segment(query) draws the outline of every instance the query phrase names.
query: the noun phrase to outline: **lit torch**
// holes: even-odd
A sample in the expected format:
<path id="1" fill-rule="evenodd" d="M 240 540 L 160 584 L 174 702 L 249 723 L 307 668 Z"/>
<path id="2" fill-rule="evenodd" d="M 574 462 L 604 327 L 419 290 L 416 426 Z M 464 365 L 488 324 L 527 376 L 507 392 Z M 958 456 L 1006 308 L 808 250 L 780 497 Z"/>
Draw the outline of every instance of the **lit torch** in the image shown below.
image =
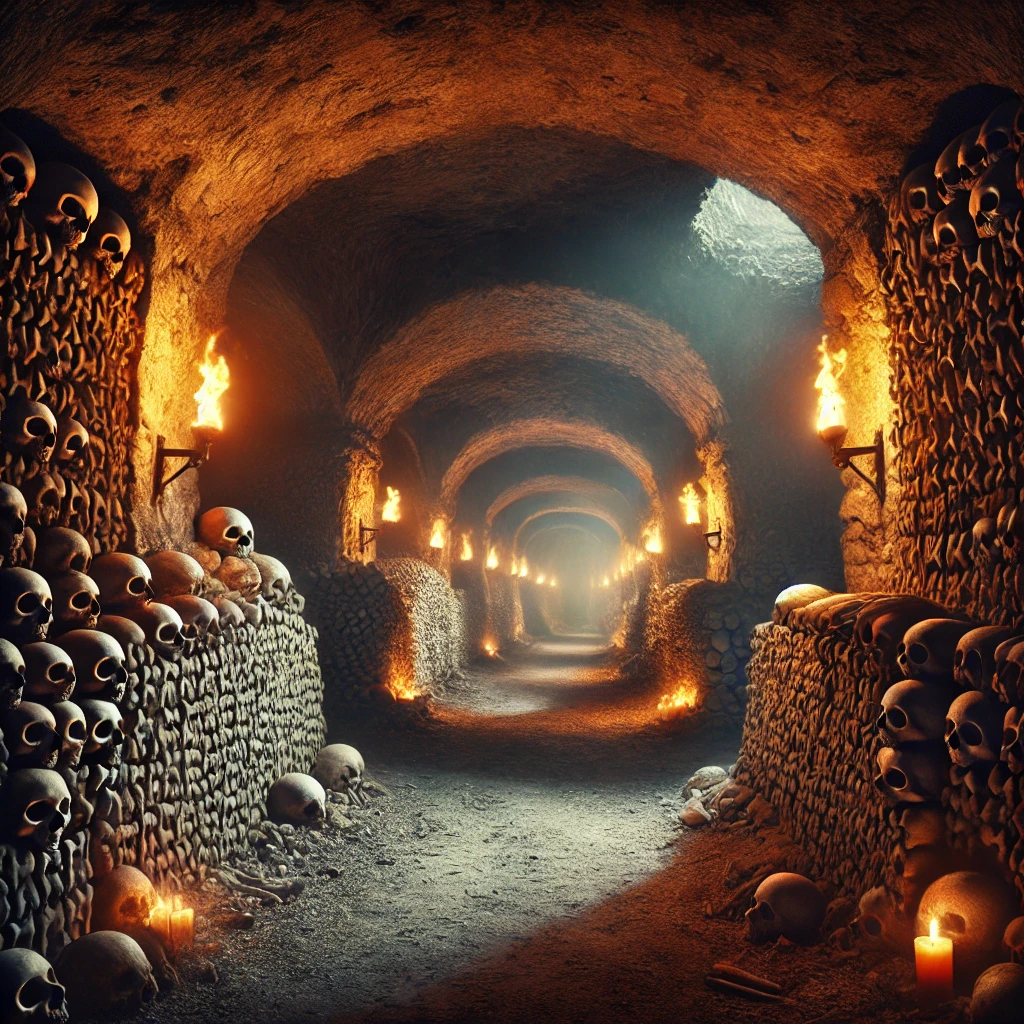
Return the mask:
<path id="1" fill-rule="evenodd" d="M 520 562 L 519 577 L 526 579 L 529 575 L 529 567 L 525 555 Z"/>
<path id="2" fill-rule="evenodd" d="M 684 488 L 679 500 L 683 508 L 685 525 L 699 525 L 700 521 L 700 500 L 696 490 L 692 483 L 687 483 Z"/>
<path id="3" fill-rule="evenodd" d="M 510 575 L 513 577 L 518 577 L 519 569 L 517 560 L 514 556 L 511 561 L 510 570 Z"/>
<path id="4" fill-rule="evenodd" d="M 446 525 L 443 519 L 439 518 L 434 521 L 431 535 L 429 543 L 431 548 L 442 549 L 445 547 L 446 539 Z"/>
<path id="5" fill-rule="evenodd" d="M 644 539 L 644 547 L 647 552 L 657 554 L 662 552 L 663 548 L 660 530 L 655 527 L 645 532 Z"/>
<path id="6" fill-rule="evenodd" d="M 396 522 L 400 521 L 400 503 L 401 497 L 398 489 L 388 486 L 387 488 L 387 499 L 382 508 L 381 517 L 382 521 L 389 522 Z"/>
<path id="7" fill-rule="evenodd" d="M 499 563 L 498 553 L 496 547 L 490 547 L 487 557 L 486 564 L 487 569 L 492 570 L 497 570 Z"/>
<path id="8" fill-rule="evenodd" d="M 681 717 L 688 711 L 696 707 L 697 701 L 697 689 L 691 684 L 682 682 L 673 693 L 664 695 L 660 698 L 657 708 L 658 717 L 663 721 L 667 721 Z"/>
<path id="9" fill-rule="evenodd" d="M 817 349 L 821 356 L 821 368 L 815 382 L 815 386 L 819 392 L 817 426 L 818 433 L 822 440 L 832 446 L 840 446 L 847 433 L 847 425 L 844 410 L 845 401 L 838 392 L 838 380 L 846 368 L 847 353 L 844 348 L 830 354 L 828 347 L 828 335 L 823 335 L 822 340 Z"/>
<path id="10" fill-rule="evenodd" d="M 209 339 L 204 354 L 204 361 L 198 368 L 203 379 L 200 388 L 193 396 L 197 404 L 196 419 L 191 426 L 199 428 L 222 430 L 223 424 L 219 406 L 219 398 L 228 389 L 230 382 L 229 368 L 223 355 L 215 355 L 216 336 L 212 335 Z"/>
<path id="11" fill-rule="evenodd" d="M 461 535 L 461 550 L 460 559 L 463 561 L 470 561 L 473 557 L 473 551 L 471 541 L 471 536 L 469 532 L 463 532 Z"/>

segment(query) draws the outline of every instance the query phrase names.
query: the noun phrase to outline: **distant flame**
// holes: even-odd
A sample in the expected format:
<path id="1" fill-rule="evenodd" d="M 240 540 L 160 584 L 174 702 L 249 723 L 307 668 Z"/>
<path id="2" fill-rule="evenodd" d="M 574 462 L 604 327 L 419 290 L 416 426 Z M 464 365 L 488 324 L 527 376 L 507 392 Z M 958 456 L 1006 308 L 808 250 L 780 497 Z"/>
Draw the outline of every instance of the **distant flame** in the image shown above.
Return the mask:
<path id="1" fill-rule="evenodd" d="M 658 554 L 662 552 L 663 548 L 660 530 L 657 528 L 652 528 L 645 533 L 644 538 L 644 547 L 647 552 Z"/>
<path id="2" fill-rule="evenodd" d="M 483 643 L 483 649 L 487 656 L 494 658 L 498 656 L 499 650 L 495 641 L 491 639 L 486 639 Z"/>
<path id="3" fill-rule="evenodd" d="M 822 439 L 830 443 L 841 440 L 846 434 L 847 427 L 844 409 L 845 401 L 838 391 L 838 380 L 846 368 L 847 353 L 844 348 L 830 354 L 828 350 L 828 335 L 823 335 L 822 340 L 817 349 L 821 356 L 821 368 L 815 382 L 815 387 L 819 390 L 817 430 Z"/>
<path id="4" fill-rule="evenodd" d="M 520 562 L 519 575 L 520 578 L 527 578 L 529 575 L 529 567 L 525 555 Z"/>
<path id="5" fill-rule="evenodd" d="M 469 532 L 463 532 L 461 535 L 461 550 L 460 559 L 463 561 L 470 561 L 473 557 L 473 550 L 471 542 L 471 536 Z"/>
<path id="6" fill-rule="evenodd" d="M 544 574 L 538 574 L 536 581 L 538 585 L 543 585 L 546 578 Z"/>
<path id="7" fill-rule="evenodd" d="M 430 541 L 430 547 L 437 549 L 443 549 L 446 542 L 446 525 L 444 520 L 439 518 L 434 521 Z"/>
<path id="8" fill-rule="evenodd" d="M 193 427 L 224 429 L 219 406 L 220 396 L 228 389 L 230 381 L 229 368 L 223 355 L 215 355 L 216 335 L 209 338 L 205 351 L 204 362 L 198 367 L 203 380 L 201 386 L 193 396 L 197 404 L 197 412 Z"/>
<path id="9" fill-rule="evenodd" d="M 552 587 L 556 587 L 557 585 L 557 581 L 555 577 L 552 577 L 549 581 L 549 585 Z"/>
<path id="10" fill-rule="evenodd" d="M 396 522 L 400 521 L 401 514 L 399 508 L 401 497 L 398 489 L 388 486 L 387 491 L 388 496 L 382 508 L 381 517 L 382 521 L 389 522 Z"/>
<path id="11" fill-rule="evenodd" d="M 607 588 L 611 585 L 608 576 L 604 576 L 601 585 L 603 588 Z"/>
<path id="12" fill-rule="evenodd" d="M 700 500 L 696 490 L 692 483 L 687 483 L 684 488 L 679 500 L 683 507 L 684 515 L 684 520 L 687 525 L 694 525 L 700 523 Z"/>
<path id="13" fill-rule="evenodd" d="M 499 565 L 499 559 L 497 550 L 495 547 L 491 547 L 488 552 L 486 563 L 487 570 L 496 570 Z"/>
<path id="14" fill-rule="evenodd" d="M 510 571 L 510 575 L 514 577 L 518 576 L 519 571 L 518 562 L 514 556 L 511 561 Z"/>
<path id="15" fill-rule="evenodd" d="M 388 688 L 396 701 L 411 701 L 422 695 L 421 692 L 414 681 L 410 681 L 404 678 L 392 679 L 388 684 Z"/>
<path id="16" fill-rule="evenodd" d="M 657 708 L 658 715 L 661 720 L 666 721 L 682 716 L 685 712 L 696 707 L 698 694 L 696 689 L 691 683 L 681 683 L 673 693 L 664 695 L 660 698 Z"/>

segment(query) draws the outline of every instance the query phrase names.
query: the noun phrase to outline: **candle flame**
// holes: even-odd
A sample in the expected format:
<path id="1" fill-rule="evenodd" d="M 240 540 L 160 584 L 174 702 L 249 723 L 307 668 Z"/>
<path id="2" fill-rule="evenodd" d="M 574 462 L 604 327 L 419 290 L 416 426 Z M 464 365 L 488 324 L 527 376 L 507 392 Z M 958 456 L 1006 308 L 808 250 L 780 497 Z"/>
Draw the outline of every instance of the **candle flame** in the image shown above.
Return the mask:
<path id="1" fill-rule="evenodd" d="M 497 550 L 495 547 L 491 547 L 488 552 L 486 563 L 486 567 L 491 570 L 496 570 L 499 564 L 499 560 Z"/>
<path id="2" fill-rule="evenodd" d="M 937 918 L 932 918 L 930 924 L 930 940 L 935 943 L 939 937 L 938 931 L 939 925 Z"/>
<path id="3" fill-rule="evenodd" d="M 687 711 L 696 707 L 698 694 L 696 689 L 692 684 L 684 682 L 679 685 L 674 692 L 662 696 L 658 702 L 657 711 L 660 718 L 667 721 L 673 718 L 679 717 Z"/>
<path id="4" fill-rule="evenodd" d="M 389 486 L 386 488 L 388 497 L 383 506 L 381 515 L 382 521 L 389 522 L 396 522 L 400 521 L 400 503 L 401 497 L 398 489 Z"/>
<path id="5" fill-rule="evenodd" d="M 430 547 L 437 549 L 443 549 L 446 541 L 446 525 L 443 519 L 439 518 L 434 521 L 430 541 Z"/>
<path id="6" fill-rule="evenodd" d="M 644 547 L 647 552 L 658 554 L 662 552 L 663 548 L 660 530 L 657 528 L 652 528 L 644 534 Z"/>
<path id="7" fill-rule="evenodd" d="M 841 439 L 846 434 L 846 420 L 844 411 L 845 401 L 838 391 L 838 380 L 846 368 L 847 352 L 844 348 L 830 354 L 828 347 L 828 335 L 823 335 L 822 340 L 817 349 L 821 356 L 821 368 L 815 382 L 815 387 L 819 392 L 817 426 L 818 433 L 825 440 L 830 442 Z"/>
<path id="8" fill-rule="evenodd" d="M 461 534 L 461 550 L 460 559 L 463 561 L 470 561 L 473 557 L 473 550 L 471 542 L 471 536 L 469 532 L 465 532 Z"/>
<path id="9" fill-rule="evenodd" d="M 684 488 L 679 500 L 683 507 L 684 515 L 684 522 L 688 525 L 700 524 L 700 515 L 699 510 L 700 500 L 696 490 L 692 483 L 687 483 Z"/>
<path id="10" fill-rule="evenodd" d="M 229 368 L 223 355 L 215 355 L 216 336 L 212 335 L 209 339 L 204 354 L 204 361 L 199 367 L 202 383 L 198 391 L 193 396 L 197 404 L 197 412 L 193 427 L 224 429 L 219 406 L 220 396 L 228 389 L 230 381 Z"/>

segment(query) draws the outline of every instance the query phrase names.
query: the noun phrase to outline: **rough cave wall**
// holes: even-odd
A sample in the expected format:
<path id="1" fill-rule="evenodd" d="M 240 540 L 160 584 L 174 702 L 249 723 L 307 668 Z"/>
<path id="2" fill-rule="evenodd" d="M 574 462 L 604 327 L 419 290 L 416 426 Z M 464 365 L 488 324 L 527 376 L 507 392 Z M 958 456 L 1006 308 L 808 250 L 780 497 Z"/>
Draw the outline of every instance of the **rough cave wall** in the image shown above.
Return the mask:
<path id="1" fill-rule="evenodd" d="M 524 629 L 521 606 L 517 596 L 518 581 L 504 572 L 494 572 L 487 574 L 489 627 L 499 647 L 507 646 L 521 637 Z"/>
<path id="2" fill-rule="evenodd" d="M 144 286 L 143 263 L 131 253 L 120 275 L 111 281 L 104 269 L 88 256 L 53 245 L 44 233 L 37 234 L 18 208 L 0 209 L 0 321 L 6 352 L 0 367 L 0 380 L 5 406 L 16 394 L 46 405 L 62 424 L 69 416 L 88 429 L 91 441 L 81 457 L 61 463 L 59 450 L 47 465 L 8 449 L 1 479 L 22 489 L 29 506 L 29 524 L 36 529 L 55 525 L 70 526 L 85 535 L 97 553 L 125 547 L 130 531 L 125 507 L 132 473 L 128 455 L 134 433 L 133 411 L 123 396 L 134 394 L 136 366 L 141 344 L 141 325 L 134 309 Z"/>
<path id="3" fill-rule="evenodd" d="M 124 725 L 123 742 L 107 750 L 103 763 L 63 772 L 72 793 L 72 821 L 53 856 L 9 843 L 0 844 L 0 937 L 3 947 L 31 947 L 52 959 L 64 945 L 88 931 L 93 877 L 122 862 L 140 867 L 156 884 L 174 888 L 193 883 L 248 842 L 249 830 L 265 820 L 265 799 L 271 783 L 288 771 L 308 771 L 324 740 L 323 689 L 316 658 L 316 632 L 294 610 L 266 605 L 260 626 L 246 625 L 221 636 L 196 641 L 180 662 L 163 660 L 148 646 L 128 649 L 129 683 L 120 707 Z"/>

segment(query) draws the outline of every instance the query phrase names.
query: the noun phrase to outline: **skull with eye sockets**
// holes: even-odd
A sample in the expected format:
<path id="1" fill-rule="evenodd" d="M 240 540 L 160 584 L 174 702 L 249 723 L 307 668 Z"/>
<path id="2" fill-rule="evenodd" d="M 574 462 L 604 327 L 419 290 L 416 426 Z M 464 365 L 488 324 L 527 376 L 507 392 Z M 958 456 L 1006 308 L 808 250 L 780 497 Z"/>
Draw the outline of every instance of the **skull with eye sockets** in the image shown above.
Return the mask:
<path id="1" fill-rule="evenodd" d="M 56 444 L 57 423 L 53 414 L 47 406 L 23 397 L 11 398 L 0 417 L 0 435 L 7 451 L 41 463 L 48 463 Z"/>
<path id="2" fill-rule="evenodd" d="M 128 674 L 124 664 L 126 654 L 115 638 L 99 630 L 77 629 L 62 635 L 57 642 L 70 656 L 74 664 L 78 695 L 96 700 L 117 702 L 123 699 L 128 679 Z"/>
<path id="3" fill-rule="evenodd" d="M 35 557 L 33 564 L 35 571 L 49 578 L 71 571 L 89 574 L 93 556 L 92 548 L 84 536 L 72 529 L 64 527 L 54 527 L 40 533 L 37 542 Z"/>
<path id="4" fill-rule="evenodd" d="M 83 174 L 71 165 L 55 162 L 47 162 L 39 165 L 35 185 L 26 203 L 27 212 L 35 225 L 46 232 L 56 242 L 68 248 L 76 248 L 85 238 L 99 211 L 99 199 L 94 184 Z"/>
<path id="5" fill-rule="evenodd" d="M 31 190 L 36 178 L 36 164 L 30 149 L 19 136 L 0 125 L 0 206 L 18 206 L 27 196 Z"/>
<path id="6" fill-rule="evenodd" d="M 23 655 L 15 645 L 8 640 L 0 639 L 0 710 L 15 706 L 21 701 L 26 680 L 26 673 L 27 669 Z"/>
<path id="7" fill-rule="evenodd" d="M 51 636 L 58 636 L 74 629 L 95 629 L 101 612 L 99 601 L 99 588 L 92 578 L 82 573 L 72 570 L 59 576 L 49 578 L 52 596 L 54 621 L 51 628 Z"/>
<path id="8" fill-rule="evenodd" d="M 105 767 L 113 767 L 119 762 L 122 746 L 124 742 L 123 719 L 120 711 L 116 705 L 107 701 L 84 699 L 77 702 L 85 715 L 86 725 L 86 738 L 81 760 L 82 765 L 99 765 Z"/>
<path id="9" fill-rule="evenodd" d="M 73 702 L 66 700 L 55 704 L 51 708 L 56 724 L 56 729 L 61 746 L 56 766 L 58 770 L 70 769 L 75 771 L 80 763 L 87 736 L 87 727 L 85 715 L 81 708 Z"/>
<path id="10" fill-rule="evenodd" d="M 254 531 L 251 521 L 240 510 L 229 507 L 222 506 L 210 509 L 199 518 L 197 533 L 201 542 L 222 555 L 230 555 L 245 558 L 252 553 L 254 542 Z"/>
<path id="11" fill-rule="evenodd" d="M 144 606 L 153 598 L 151 570 L 141 558 L 125 553 L 115 552 L 95 557 L 89 573 L 99 586 L 101 606 L 108 611 L 123 614 L 126 609 Z"/>
<path id="12" fill-rule="evenodd" d="M 69 1017 L 65 997 L 65 989 L 57 980 L 53 969 L 47 960 L 35 951 L 23 948 L 10 948 L 0 952 L 0 1019 L 11 1024 L 65 1024 Z"/>
<path id="13" fill-rule="evenodd" d="M 53 714 L 48 708 L 42 705 L 23 700 L 17 707 L 3 712 L 0 718 L 5 744 L 8 749 L 8 766 L 15 770 L 25 768 L 54 768 L 60 752 L 60 743 Z"/>
<path id="14" fill-rule="evenodd" d="M 0 569 L 0 636 L 18 645 L 45 640 L 52 620 L 52 596 L 48 585 L 43 577 L 31 570 L 14 567 Z"/>
<path id="15" fill-rule="evenodd" d="M 49 642 L 37 642 L 23 646 L 22 652 L 26 668 L 26 678 L 24 695 L 34 701 L 49 705 L 68 699 L 74 691 L 76 683 L 75 671 L 71 658 L 61 647 Z"/>
<path id="16" fill-rule="evenodd" d="M 4 786 L 0 788 L 0 832 L 9 841 L 17 841 L 37 850 L 55 852 L 62 834 L 70 820 L 71 797 L 66 784 L 58 772 L 42 768 L 26 768 L 10 773 Z"/>
<path id="17" fill-rule="evenodd" d="M 143 606 L 124 609 L 123 614 L 142 628 L 148 644 L 162 657 L 169 660 L 176 660 L 182 655 L 185 639 L 182 630 L 183 622 L 177 612 L 167 605 L 155 601 Z"/>
<path id="18" fill-rule="evenodd" d="M 10 564 L 22 546 L 24 537 L 28 514 L 28 505 L 21 491 L 10 484 L 0 483 L 0 558 L 4 564 Z"/>

